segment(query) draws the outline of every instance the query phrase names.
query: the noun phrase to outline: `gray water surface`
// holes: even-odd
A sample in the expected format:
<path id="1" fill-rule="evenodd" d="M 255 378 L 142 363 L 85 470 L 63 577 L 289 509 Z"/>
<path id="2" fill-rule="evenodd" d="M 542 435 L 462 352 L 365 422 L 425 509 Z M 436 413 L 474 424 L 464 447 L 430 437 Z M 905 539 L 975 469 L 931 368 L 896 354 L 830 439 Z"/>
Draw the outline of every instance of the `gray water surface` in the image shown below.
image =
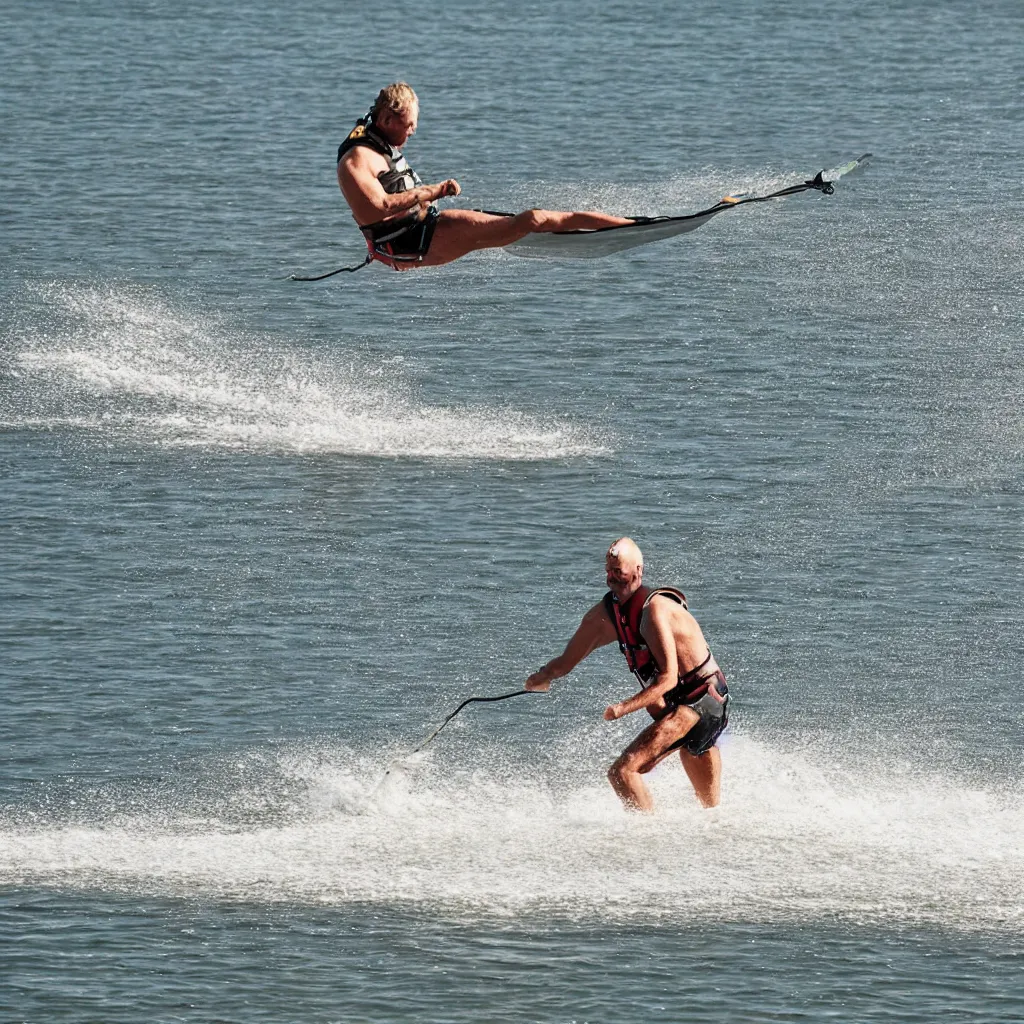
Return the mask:
<path id="1" fill-rule="evenodd" d="M 0 15 L 0 461 L 4 498 L 0 520 L 0 1007 L 8 1020 L 439 1021 L 1018 1021 L 1024 1018 L 1024 789 L 1021 784 L 1024 374 L 1020 355 L 1024 9 L 1016 2 L 859 4 L 848 12 L 787 3 L 423 5 L 111 4 L 8 5 Z M 405 77 L 421 94 L 421 125 L 406 154 L 427 181 L 458 177 L 469 208 L 594 208 L 644 215 L 693 213 L 731 192 L 769 192 L 871 151 L 871 165 L 835 190 L 727 212 L 690 236 L 581 265 L 482 252 L 447 268 L 397 275 L 378 266 L 313 285 L 282 278 L 360 262 L 365 249 L 334 182 L 335 147 L 384 83 Z M 681 586 L 728 676 L 734 700 L 720 809 L 701 812 L 676 764 L 651 775 L 657 815 L 627 817 L 603 775 L 641 721 L 602 722 L 603 706 L 632 692 L 617 651 L 600 651 L 550 694 L 469 708 L 420 756 L 402 759 L 467 695 L 508 692 L 560 648 L 603 589 L 603 550 L 622 533 L 641 543 L 650 583 Z"/>

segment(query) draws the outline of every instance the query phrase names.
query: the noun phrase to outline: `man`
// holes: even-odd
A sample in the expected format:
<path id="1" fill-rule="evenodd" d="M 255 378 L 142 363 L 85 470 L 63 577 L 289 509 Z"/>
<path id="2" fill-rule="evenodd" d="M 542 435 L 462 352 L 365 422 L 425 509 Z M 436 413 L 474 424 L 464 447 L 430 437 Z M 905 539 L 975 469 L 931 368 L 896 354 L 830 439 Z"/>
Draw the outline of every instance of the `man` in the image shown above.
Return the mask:
<path id="1" fill-rule="evenodd" d="M 706 808 L 717 806 L 720 798 L 721 760 L 716 740 L 727 724 L 728 692 L 724 675 L 713 658 L 696 619 L 688 611 L 684 594 L 670 587 L 651 591 L 642 586 L 643 557 L 634 540 L 622 537 L 609 548 L 606 558 L 607 595 L 587 612 L 564 651 L 527 679 L 524 689 L 548 691 L 552 680 L 566 675 L 595 649 L 617 641 L 642 689 L 635 696 L 605 708 L 604 719 L 610 721 L 644 708 L 655 720 L 626 748 L 608 772 L 609 781 L 627 809 L 651 811 L 654 803 L 641 777 L 676 750 L 700 803 Z"/>
<path id="2" fill-rule="evenodd" d="M 338 150 L 337 174 L 340 188 L 369 246 L 370 257 L 396 269 L 447 264 L 474 250 L 504 246 L 530 233 L 598 228 L 631 223 L 626 219 L 595 212 L 573 213 L 532 209 L 514 216 L 459 209 L 438 211 L 434 203 L 442 197 L 459 195 L 459 183 L 451 178 L 437 184 L 424 184 L 407 163 L 400 149 L 417 129 L 419 104 L 412 87 L 401 81 L 383 88 L 370 112 L 360 120 Z"/>

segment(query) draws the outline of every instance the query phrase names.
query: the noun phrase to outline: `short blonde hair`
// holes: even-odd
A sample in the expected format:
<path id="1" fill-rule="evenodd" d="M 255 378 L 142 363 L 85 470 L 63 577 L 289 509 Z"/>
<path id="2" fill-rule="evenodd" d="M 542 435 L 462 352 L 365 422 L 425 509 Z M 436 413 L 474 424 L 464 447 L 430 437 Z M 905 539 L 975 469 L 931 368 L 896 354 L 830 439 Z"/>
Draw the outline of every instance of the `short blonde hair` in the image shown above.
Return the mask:
<path id="1" fill-rule="evenodd" d="M 373 116 L 387 112 L 398 113 L 409 110 L 414 104 L 418 106 L 418 98 L 411 86 L 404 82 L 397 82 L 389 85 L 380 91 L 371 110 Z"/>

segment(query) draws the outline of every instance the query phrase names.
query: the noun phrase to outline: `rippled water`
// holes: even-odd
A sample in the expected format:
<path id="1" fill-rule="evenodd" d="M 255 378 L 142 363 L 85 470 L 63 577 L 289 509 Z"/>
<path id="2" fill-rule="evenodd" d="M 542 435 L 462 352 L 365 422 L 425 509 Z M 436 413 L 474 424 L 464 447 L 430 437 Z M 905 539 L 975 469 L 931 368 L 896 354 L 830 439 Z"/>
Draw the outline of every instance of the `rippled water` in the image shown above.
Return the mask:
<path id="1" fill-rule="evenodd" d="M 13 7 L 0 15 L 3 282 L 0 286 L 0 677 L 4 742 L 0 796 L 0 1006 L 9 1020 L 458 1021 L 1020 1021 L 1024 851 L 1020 685 L 1024 406 L 1020 72 L 1024 14 L 1016 2 L 863 4 L 846 12 L 746 3 L 681 10 L 658 3 L 363 8 L 95 3 Z M 426 180 L 457 176 L 467 207 L 599 207 L 630 214 L 692 213 L 732 191 L 768 192 L 871 150 L 871 166 L 835 191 L 731 211 L 689 236 L 580 266 L 483 252 L 446 269 L 397 275 L 377 267 L 312 285 L 282 279 L 360 261 L 362 244 L 338 197 L 332 162 L 338 141 L 385 81 L 402 75 L 421 93 L 420 130 L 407 152 Z M 617 651 L 598 653 L 551 694 L 469 708 L 421 754 L 406 756 L 465 696 L 509 691 L 559 648 L 603 589 L 602 552 L 624 532 L 644 547 L 650 581 L 684 588 L 735 694 L 720 809 L 699 811 L 676 764 L 653 773 L 654 817 L 624 815 L 603 774 L 641 723 L 601 721 L 602 707 L 631 691 Z"/>

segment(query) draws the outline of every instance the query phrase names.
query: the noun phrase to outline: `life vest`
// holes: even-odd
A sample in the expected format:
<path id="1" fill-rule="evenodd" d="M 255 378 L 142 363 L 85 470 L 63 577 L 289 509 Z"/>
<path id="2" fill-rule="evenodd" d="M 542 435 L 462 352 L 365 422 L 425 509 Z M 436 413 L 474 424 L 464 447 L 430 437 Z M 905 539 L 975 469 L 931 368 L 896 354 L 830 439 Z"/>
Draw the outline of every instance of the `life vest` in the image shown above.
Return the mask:
<path id="1" fill-rule="evenodd" d="M 396 149 L 381 136 L 374 126 L 371 112 L 359 120 L 338 149 L 337 161 L 339 162 L 348 151 L 358 146 L 365 146 L 384 156 L 388 162 L 388 169 L 377 176 L 385 192 L 389 194 L 394 194 L 410 190 L 422 184 L 421 179 L 409 165 L 400 150 Z"/>
<path id="2" fill-rule="evenodd" d="M 620 648 L 626 659 L 628 667 L 644 688 L 650 684 L 659 669 L 640 631 L 643 612 L 653 597 L 664 594 L 679 603 L 684 609 L 688 608 L 685 595 L 678 589 L 668 587 L 651 590 L 641 585 L 626 602 L 619 604 L 610 590 L 604 597 L 604 607 L 616 630 Z"/>

